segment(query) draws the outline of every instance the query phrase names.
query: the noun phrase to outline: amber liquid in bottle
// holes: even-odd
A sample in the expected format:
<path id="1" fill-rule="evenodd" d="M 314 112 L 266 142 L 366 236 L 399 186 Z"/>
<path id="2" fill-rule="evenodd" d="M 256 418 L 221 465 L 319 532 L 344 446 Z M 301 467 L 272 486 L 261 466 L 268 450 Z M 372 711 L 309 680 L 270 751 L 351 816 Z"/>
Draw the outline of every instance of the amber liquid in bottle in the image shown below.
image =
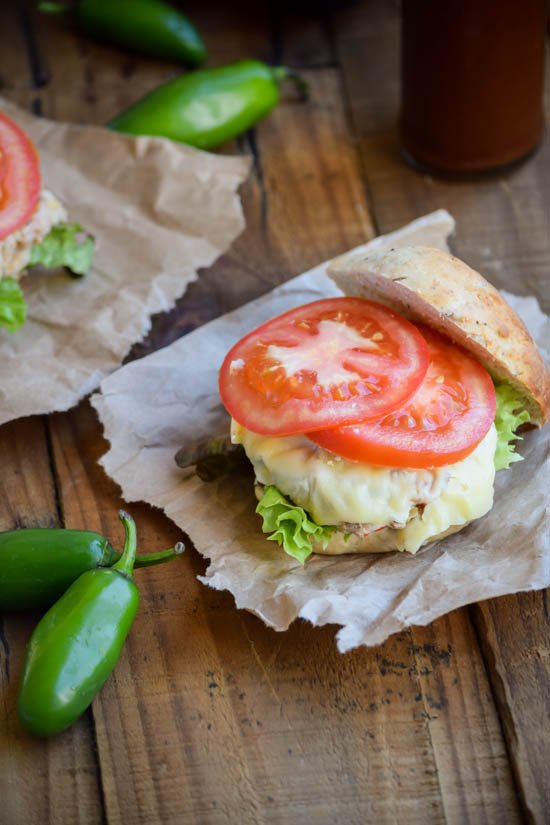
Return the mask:
<path id="1" fill-rule="evenodd" d="M 416 165 L 429 170 L 453 173 L 476 173 L 506 166 L 528 155 L 540 140 L 543 129 L 543 112 L 542 108 L 546 11 L 546 0 L 402 0 L 402 89 L 401 134 L 405 156 Z"/>

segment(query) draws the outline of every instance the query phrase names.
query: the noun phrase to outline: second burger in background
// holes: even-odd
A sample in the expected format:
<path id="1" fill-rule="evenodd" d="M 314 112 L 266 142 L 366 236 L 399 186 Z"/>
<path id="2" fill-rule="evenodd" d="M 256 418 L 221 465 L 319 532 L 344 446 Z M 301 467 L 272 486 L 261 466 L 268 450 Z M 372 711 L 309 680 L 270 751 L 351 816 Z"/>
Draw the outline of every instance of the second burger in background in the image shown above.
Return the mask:
<path id="1" fill-rule="evenodd" d="M 43 189 L 38 155 L 29 137 L 10 117 L 0 111 L 0 326 L 13 333 L 24 324 L 26 317 L 26 303 L 19 281 L 29 268 L 39 265 L 48 269 L 65 268 L 71 275 L 82 276 L 90 270 L 95 241 L 78 223 L 68 223 L 65 207 L 49 190 Z"/>

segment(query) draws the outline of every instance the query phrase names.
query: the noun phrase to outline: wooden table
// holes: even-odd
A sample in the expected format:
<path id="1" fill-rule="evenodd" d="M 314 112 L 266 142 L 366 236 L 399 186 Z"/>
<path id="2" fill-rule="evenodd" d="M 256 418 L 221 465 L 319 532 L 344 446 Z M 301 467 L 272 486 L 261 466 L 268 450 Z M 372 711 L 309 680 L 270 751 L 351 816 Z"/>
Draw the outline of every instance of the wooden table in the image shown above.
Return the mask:
<path id="1" fill-rule="evenodd" d="M 36 741 L 20 731 L 14 710 L 25 645 L 37 616 L 0 616 L 0 821 L 6 825 L 105 823 L 183 825 L 345 823 L 509 823 L 550 821 L 550 627 L 546 592 L 510 596 L 458 610 L 423 628 L 410 628 L 378 648 L 337 654 L 332 627 L 316 629 L 301 621 L 281 635 L 234 607 L 231 595 L 209 590 L 195 580 L 206 565 L 192 547 L 181 563 L 138 573 L 142 606 L 119 666 L 89 712 L 69 731 L 49 741 Z M 252 56 L 301 68 L 311 87 L 311 99 L 306 105 L 290 99 L 229 150 L 253 155 L 253 171 L 242 192 L 248 227 L 232 249 L 195 283 L 171 314 L 157 318 L 148 340 L 134 349 L 133 357 L 142 356 L 234 306 L 225 288 L 228 280 L 239 283 L 239 304 L 323 260 L 438 207 L 447 207 L 459 222 L 452 249 L 501 287 L 549 299 L 547 275 L 550 270 L 550 141 L 547 137 L 537 154 L 515 172 L 478 183 L 448 183 L 411 171 L 400 160 L 396 135 L 398 5 L 376 0 L 302 8 L 255 2 L 185 4 L 209 43 L 212 65 Z M 39 17 L 28 2 L 0 5 L 0 91 L 13 101 L 52 118 L 100 124 L 178 69 L 172 64 L 138 57 L 81 39 L 55 19 Z M 95 529 L 118 539 L 118 490 L 96 463 L 107 446 L 87 400 L 68 413 L 16 421 L 0 429 L 1 527 L 62 525 Z M 161 549 L 181 537 L 171 522 L 147 506 L 133 507 L 143 549 Z"/>

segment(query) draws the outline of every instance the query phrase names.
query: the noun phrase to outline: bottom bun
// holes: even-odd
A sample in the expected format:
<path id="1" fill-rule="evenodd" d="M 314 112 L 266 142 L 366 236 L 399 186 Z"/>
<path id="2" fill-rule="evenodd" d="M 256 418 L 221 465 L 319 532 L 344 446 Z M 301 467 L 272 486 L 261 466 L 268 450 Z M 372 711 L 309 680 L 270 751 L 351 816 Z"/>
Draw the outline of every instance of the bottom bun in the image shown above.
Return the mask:
<path id="1" fill-rule="evenodd" d="M 321 542 L 313 542 L 313 553 L 325 555 L 342 555 L 347 554 L 399 552 L 412 552 L 406 550 L 400 545 L 399 532 L 394 529 L 387 527 L 372 533 L 367 536 L 361 536 L 353 534 L 347 534 L 339 530 L 334 533 L 326 547 L 323 547 Z M 426 540 L 413 554 L 442 539 L 463 529 L 467 524 L 452 525 L 446 530 Z"/>

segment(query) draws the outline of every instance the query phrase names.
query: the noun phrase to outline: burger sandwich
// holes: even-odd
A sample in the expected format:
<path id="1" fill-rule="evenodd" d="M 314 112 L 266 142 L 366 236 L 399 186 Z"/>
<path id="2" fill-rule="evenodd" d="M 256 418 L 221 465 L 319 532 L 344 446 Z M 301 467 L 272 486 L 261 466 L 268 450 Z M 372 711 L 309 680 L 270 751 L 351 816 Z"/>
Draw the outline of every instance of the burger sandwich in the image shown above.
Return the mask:
<path id="1" fill-rule="evenodd" d="M 94 247 L 94 240 L 78 223 L 69 223 L 64 205 L 50 192 L 42 187 L 39 159 L 31 140 L 11 118 L 0 111 L 0 326 L 13 333 L 22 326 L 26 318 L 26 303 L 19 281 L 29 268 L 38 265 L 50 269 L 65 268 L 71 275 L 80 276 L 86 274 L 90 268 Z"/>
<path id="2" fill-rule="evenodd" d="M 231 417 L 231 441 L 242 446 L 254 470 L 257 508 L 265 534 L 302 563 L 313 553 L 333 554 L 396 551 L 417 552 L 421 547 L 452 534 L 491 510 L 495 473 L 521 458 L 514 448 L 520 426 L 541 426 L 547 419 L 550 400 L 550 378 L 540 354 L 521 320 L 491 284 L 460 260 L 436 248 L 414 246 L 373 253 L 351 253 L 333 261 L 328 272 L 345 295 L 317 301 L 289 311 L 252 331 L 231 348 L 220 369 L 219 386 L 222 400 Z"/>

